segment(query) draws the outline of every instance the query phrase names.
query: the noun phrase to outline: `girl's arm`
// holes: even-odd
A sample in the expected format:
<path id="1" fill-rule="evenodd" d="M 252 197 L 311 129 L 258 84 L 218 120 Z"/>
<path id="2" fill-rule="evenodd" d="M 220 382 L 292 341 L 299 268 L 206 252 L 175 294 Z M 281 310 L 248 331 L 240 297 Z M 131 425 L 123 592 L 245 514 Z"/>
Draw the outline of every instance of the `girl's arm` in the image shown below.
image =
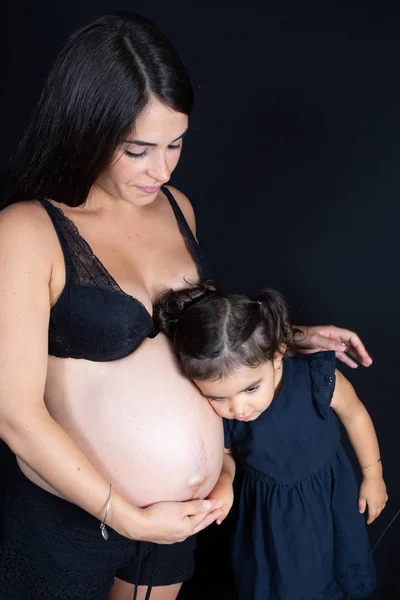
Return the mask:
<path id="1" fill-rule="evenodd" d="M 233 504 L 233 482 L 235 475 L 236 465 L 230 448 L 225 450 L 223 464 L 220 476 L 214 488 L 210 493 L 208 498 L 215 501 L 215 509 L 219 508 L 223 510 L 224 514 L 219 517 L 215 522 L 219 525 L 226 518 Z"/>
<path id="2" fill-rule="evenodd" d="M 224 452 L 223 467 L 222 465 L 221 475 L 225 474 L 225 475 L 229 477 L 232 482 L 233 482 L 235 476 L 236 468 L 236 464 L 234 459 L 232 455 L 232 448 L 226 449 L 225 447 Z"/>
<path id="3" fill-rule="evenodd" d="M 357 396 L 354 389 L 350 383 L 340 372 L 336 370 L 336 386 L 331 405 L 345 428 L 358 460 L 363 476 L 363 480 L 360 490 L 358 508 L 362 514 L 368 505 L 368 524 L 372 523 L 380 514 L 384 508 L 388 499 L 382 473 L 382 465 L 377 437 L 372 421 L 366 409 Z"/>

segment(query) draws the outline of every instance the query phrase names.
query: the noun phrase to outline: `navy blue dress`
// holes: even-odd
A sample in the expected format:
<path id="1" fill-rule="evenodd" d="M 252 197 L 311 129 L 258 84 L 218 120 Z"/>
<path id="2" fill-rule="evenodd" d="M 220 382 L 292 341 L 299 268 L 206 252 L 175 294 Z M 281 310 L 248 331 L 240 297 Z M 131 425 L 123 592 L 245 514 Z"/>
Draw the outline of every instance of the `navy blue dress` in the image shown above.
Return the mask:
<path id="1" fill-rule="evenodd" d="M 358 488 L 351 465 L 341 443 L 338 419 L 330 406 L 335 384 L 335 353 L 321 352 L 313 355 L 301 355 L 284 361 L 281 387 L 269 408 L 256 420 L 248 423 L 224 419 L 225 447 L 231 447 L 237 463 L 235 482 L 235 500 L 230 519 L 233 528 L 231 543 L 232 563 L 239 600 L 340 600 L 345 596 L 364 598 L 371 593 L 377 582 L 364 517 L 358 513 Z"/>

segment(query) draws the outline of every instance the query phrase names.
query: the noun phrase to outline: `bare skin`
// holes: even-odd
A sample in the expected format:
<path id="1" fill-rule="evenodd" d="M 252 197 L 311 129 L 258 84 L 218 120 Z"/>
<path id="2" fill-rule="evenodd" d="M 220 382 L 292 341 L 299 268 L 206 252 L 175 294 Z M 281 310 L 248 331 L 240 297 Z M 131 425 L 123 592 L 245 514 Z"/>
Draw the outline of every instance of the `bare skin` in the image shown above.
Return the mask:
<path id="1" fill-rule="evenodd" d="M 13 204 L 0 215 L 0 282 L 2 307 L 0 364 L 3 374 L 0 390 L 0 435 L 17 455 L 22 471 L 36 484 L 75 503 L 101 520 L 110 482 L 115 486 L 108 525 L 129 538 L 170 543 L 183 540 L 213 522 L 222 512 L 200 502 L 214 488 L 223 460 L 222 423 L 194 386 L 180 375 L 168 342 L 162 335 L 146 340 L 133 354 L 113 363 L 98 363 L 82 360 L 54 358 L 47 355 L 48 321 L 51 307 L 57 302 L 65 283 L 65 265 L 58 238 L 46 213 L 37 202 Z M 124 151 L 144 150 L 131 141 L 117 151 L 111 166 L 94 187 L 84 207 L 59 206 L 72 221 L 123 290 L 142 302 L 150 313 L 160 291 L 198 280 L 197 269 L 181 235 L 173 211 L 159 187 L 167 182 L 179 159 L 181 137 L 187 127 L 187 117 L 158 103 L 137 122 L 134 135 L 152 143 L 145 158 L 131 158 Z M 184 195 L 173 191 L 194 231 L 194 216 L 189 202 Z M 160 600 L 170 600 L 176 597 L 180 586 L 166 586 L 154 592 Z M 156 188 L 154 193 L 148 193 L 147 186 Z"/>
<path id="2" fill-rule="evenodd" d="M 220 424 L 193 384 L 181 376 L 167 340 L 162 334 L 153 339 L 146 339 L 134 353 L 121 360 L 107 363 L 49 357 L 45 391 L 45 403 L 50 414 L 79 446 L 90 460 L 129 501 L 140 507 L 162 501 L 177 500 L 205 497 L 215 481 L 222 457 L 217 445 L 220 434 Z M 117 251 L 104 252 L 104 233 L 101 226 L 100 216 L 88 215 L 81 209 L 62 207 L 64 212 L 73 219 L 82 235 L 90 244 L 94 252 L 121 286 L 124 291 L 141 300 L 151 313 L 151 301 L 140 288 L 128 283 L 124 285 L 124 273 L 130 270 L 129 256 L 135 256 L 135 269 L 143 264 L 143 274 L 157 273 L 157 279 L 145 285 L 156 288 L 155 295 L 162 289 L 185 286 L 185 281 L 196 280 L 198 276 L 193 261 L 188 252 L 169 204 L 161 192 L 151 206 L 143 208 L 152 212 L 142 220 L 136 215 L 129 227 L 130 240 Z M 56 299 L 62 291 L 64 274 L 63 257 L 55 233 L 49 224 L 49 235 L 54 238 L 55 261 L 52 295 Z M 57 492 L 21 462 L 22 470 L 31 480 L 52 492 Z M 127 215 L 123 214 L 119 220 L 115 217 L 115 232 L 110 233 L 110 246 L 117 235 L 117 230 L 126 227 Z M 98 236 L 102 238 L 102 244 L 94 237 L 93 223 L 99 218 Z M 111 219 L 106 214 L 107 224 L 109 228 Z"/>
<path id="3" fill-rule="evenodd" d="M 220 474 L 223 458 L 223 435 L 221 421 L 195 387 L 181 376 L 167 340 L 162 335 L 147 340 L 132 354 L 116 362 L 103 363 L 48 357 L 48 327 L 50 312 L 62 292 L 65 282 L 64 259 L 56 233 L 44 209 L 34 199 L 8 207 L 0 214 L 0 370 L 0 436 L 19 458 L 20 469 L 37 485 L 74 503 L 102 520 L 110 483 L 114 485 L 113 501 L 108 520 L 109 526 L 128 538 L 165 543 L 181 541 L 217 520 L 224 512 L 200 501 L 209 495 Z M 181 287 L 198 280 L 198 273 L 181 235 L 171 208 L 160 187 L 167 183 L 179 159 L 182 137 L 188 126 L 188 117 L 153 100 L 140 116 L 131 135 L 117 150 L 110 166 L 95 184 L 85 205 L 77 208 L 60 205 L 109 272 L 124 291 L 141 301 L 150 313 L 154 302 L 164 289 Z M 327 342 L 338 346 L 341 339 L 360 341 L 354 333 L 328 327 L 328 332 L 310 331 L 304 344 L 308 348 Z M 195 227 L 193 211 L 186 197 L 174 189 L 175 196 L 194 232 Z M 165 586 L 154 591 L 153 597 L 162 600 L 175 600 L 179 586 Z M 133 587 L 121 583 L 119 599 Z"/>
<path id="4" fill-rule="evenodd" d="M 108 600 L 132 600 L 134 587 L 121 580 L 116 578 L 115 583 L 107 599 Z M 151 590 L 151 600 L 175 600 L 177 597 L 182 584 L 173 584 L 175 585 L 156 587 Z M 144 600 L 146 595 L 147 590 L 147 586 L 139 586 L 138 589 L 137 600 Z"/>

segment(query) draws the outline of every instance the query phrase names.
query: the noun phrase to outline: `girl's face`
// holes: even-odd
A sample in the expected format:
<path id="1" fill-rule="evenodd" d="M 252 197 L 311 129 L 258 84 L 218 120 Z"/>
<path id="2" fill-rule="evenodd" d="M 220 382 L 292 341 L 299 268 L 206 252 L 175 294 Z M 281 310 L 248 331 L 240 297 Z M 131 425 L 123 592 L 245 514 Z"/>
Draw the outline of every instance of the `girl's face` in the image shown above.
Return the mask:
<path id="1" fill-rule="evenodd" d="M 188 127 L 188 116 L 176 111 L 157 100 L 153 98 L 137 119 L 134 130 L 123 141 L 113 157 L 112 163 L 96 182 L 96 187 L 100 188 L 114 198 L 119 198 L 139 207 L 149 204 L 154 201 L 162 185 L 167 183 L 180 158 L 183 136 Z"/>
<path id="2" fill-rule="evenodd" d="M 195 381 L 202 394 L 206 397 L 217 414 L 224 418 L 251 421 L 257 419 L 271 404 L 282 377 L 282 355 L 280 354 L 272 361 L 268 361 L 255 368 L 245 367 L 222 379 L 211 381 Z"/>

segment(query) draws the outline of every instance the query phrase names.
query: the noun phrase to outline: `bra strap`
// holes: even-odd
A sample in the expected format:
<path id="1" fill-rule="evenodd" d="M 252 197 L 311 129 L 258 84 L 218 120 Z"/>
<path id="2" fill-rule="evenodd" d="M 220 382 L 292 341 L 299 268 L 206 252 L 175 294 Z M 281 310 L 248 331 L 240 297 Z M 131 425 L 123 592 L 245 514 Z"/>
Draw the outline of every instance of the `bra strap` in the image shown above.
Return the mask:
<path id="1" fill-rule="evenodd" d="M 63 253 L 65 265 L 66 277 L 66 285 L 68 284 L 71 278 L 72 266 L 72 262 L 68 246 L 66 239 L 64 235 L 63 228 L 62 213 L 58 210 L 47 200 L 40 200 L 39 202 L 47 213 L 52 223 L 56 233 Z"/>
<path id="2" fill-rule="evenodd" d="M 179 205 L 172 194 L 169 189 L 164 186 L 161 189 L 168 199 L 176 218 L 181 233 L 187 243 L 189 251 L 196 264 L 201 282 L 205 282 L 206 278 L 205 259 L 197 240 L 194 235 Z"/>

